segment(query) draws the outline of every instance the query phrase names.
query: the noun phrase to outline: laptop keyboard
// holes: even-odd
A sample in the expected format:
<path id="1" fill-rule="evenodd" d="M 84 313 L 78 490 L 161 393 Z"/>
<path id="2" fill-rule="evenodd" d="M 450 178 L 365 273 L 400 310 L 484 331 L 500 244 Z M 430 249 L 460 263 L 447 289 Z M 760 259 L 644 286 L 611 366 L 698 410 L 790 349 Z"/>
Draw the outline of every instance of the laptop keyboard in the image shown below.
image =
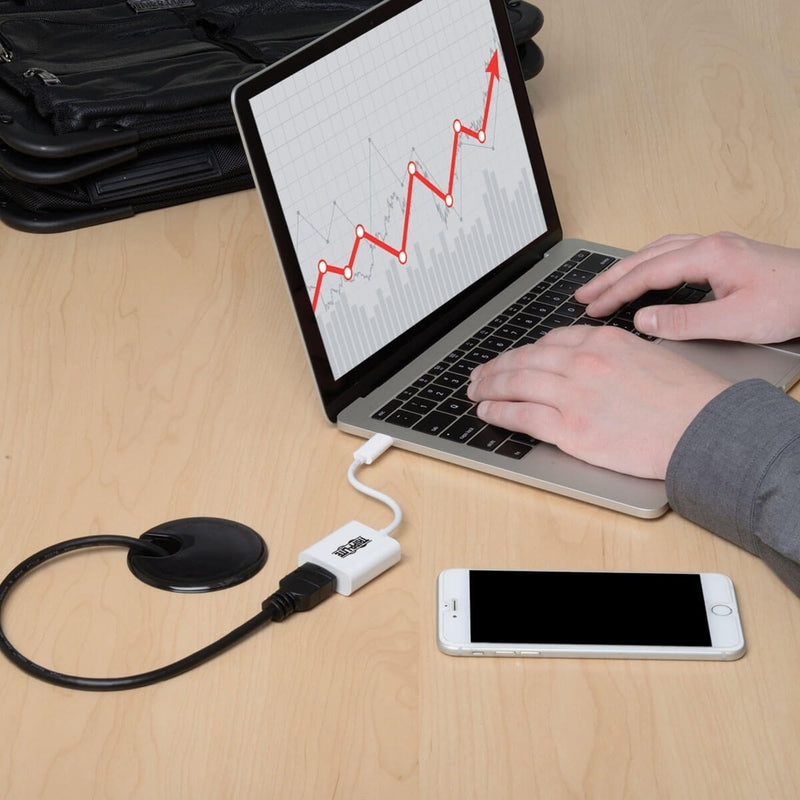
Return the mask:
<path id="1" fill-rule="evenodd" d="M 477 365 L 489 361 L 503 351 L 535 342 L 553 328 L 576 324 L 617 326 L 648 340 L 654 339 L 638 332 L 633 325 L 634 313 L 643 306 L 666 303 L 695 303 L 703 299 L 709 288 L 685 284 L 675 289 L 649 292 L 606 318 L 600 319 L 585 316 L 585 307 L 574 300 L 574 291 L 617 261 L 614 257 L 582 249 L 543 280 L 524 293 L 500 314 L 463 342 L 447 356 L 419 377 L 374 414 L 371 418 L 441 438 L 460 442 L 481 450 L 492 451 L 512 459 L 522 459 L 538 442 L 530 436 L 487 425 L 476 416 L 474 403 L 467 398 L 466 391 L 470 374 Z"/>

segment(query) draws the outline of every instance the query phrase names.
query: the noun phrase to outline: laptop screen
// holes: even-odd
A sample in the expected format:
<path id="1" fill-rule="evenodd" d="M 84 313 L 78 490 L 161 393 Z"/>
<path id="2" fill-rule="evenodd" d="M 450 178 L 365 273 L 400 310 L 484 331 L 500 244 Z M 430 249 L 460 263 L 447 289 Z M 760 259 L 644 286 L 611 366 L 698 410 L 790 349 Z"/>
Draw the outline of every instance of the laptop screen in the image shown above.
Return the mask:
<path id="1" fill-rule="evenodd" d="M 345 376 L 546 232 L 547 226 L 489 0 L 421 0 L 293 71 L 248 97 L 250 108 L 333 380 Z"/>

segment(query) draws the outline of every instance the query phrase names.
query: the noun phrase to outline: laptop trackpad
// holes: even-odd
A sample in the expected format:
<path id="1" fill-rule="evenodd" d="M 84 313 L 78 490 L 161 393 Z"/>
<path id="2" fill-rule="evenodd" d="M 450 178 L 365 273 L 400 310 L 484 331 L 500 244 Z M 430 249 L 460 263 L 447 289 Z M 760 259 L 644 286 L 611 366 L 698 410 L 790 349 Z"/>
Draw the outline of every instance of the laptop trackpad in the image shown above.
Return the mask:
<path id="1" fill-rule="evenodd" d="M 766 347 L 721 341 L 674 341 L 662 340 L 659 344 L 691 360 L 709 370 L 732 382 L 737 382 L 752 378 L 761 378 L 784 390 L 790 388 L 800 378 L 800 356 Z"/>

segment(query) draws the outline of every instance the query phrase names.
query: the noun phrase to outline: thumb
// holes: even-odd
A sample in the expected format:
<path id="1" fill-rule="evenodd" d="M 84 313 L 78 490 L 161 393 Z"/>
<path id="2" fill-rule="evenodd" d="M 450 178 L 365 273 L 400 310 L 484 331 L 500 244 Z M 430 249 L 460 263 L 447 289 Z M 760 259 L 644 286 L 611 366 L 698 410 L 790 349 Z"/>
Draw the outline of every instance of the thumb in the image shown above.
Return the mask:
<path id="1" fill-rule="evenodd" d="M 719 319 L 719 300 L 689 305 L 670 305 L 646 307 L 639 310 L 634 317 L 634 324 L 640 332 L 660 338 L 679 340 L 707 338 L 727 338 L 724 333 L 724 319 Z"/>

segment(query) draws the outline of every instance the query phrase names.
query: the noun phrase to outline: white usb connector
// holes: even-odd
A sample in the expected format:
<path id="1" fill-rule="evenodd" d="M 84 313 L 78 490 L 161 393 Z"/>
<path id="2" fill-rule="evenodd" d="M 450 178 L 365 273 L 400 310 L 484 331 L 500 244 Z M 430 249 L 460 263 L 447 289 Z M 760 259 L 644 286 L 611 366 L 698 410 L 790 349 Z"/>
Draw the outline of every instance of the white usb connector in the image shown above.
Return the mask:
<path id="1" fill-rule="evenodd" d="M 376 434 L 354 452 L 354 460 L 348 471 L 348 480 L 357 490 L 387 505 L 394 513 L 394 520 L 382 530 L 376 530 L 356 520 L 351 521 L 300 553 L 297 564 L 312 563 L 322 567 L 336 576 L 336 592 L 348 596 L 399 561 L 401 556 L 400 544 L 389 535 L 402 521 L 402 512 L 399 506 L 392 498 L 360 482 L 355 476 L 356 469 L 365 464 L 371 464 L 393 444 L 393 439 L 385 434 Z"/>
<path id="2" fill-rule="evenodd" d="M 375 434 L 355 451 L 353 455 L 354 461 L 369 465 L 379 458 L 383 453 L 391 447 L 394 442 L 393 438 L 385 434 Z"/>

